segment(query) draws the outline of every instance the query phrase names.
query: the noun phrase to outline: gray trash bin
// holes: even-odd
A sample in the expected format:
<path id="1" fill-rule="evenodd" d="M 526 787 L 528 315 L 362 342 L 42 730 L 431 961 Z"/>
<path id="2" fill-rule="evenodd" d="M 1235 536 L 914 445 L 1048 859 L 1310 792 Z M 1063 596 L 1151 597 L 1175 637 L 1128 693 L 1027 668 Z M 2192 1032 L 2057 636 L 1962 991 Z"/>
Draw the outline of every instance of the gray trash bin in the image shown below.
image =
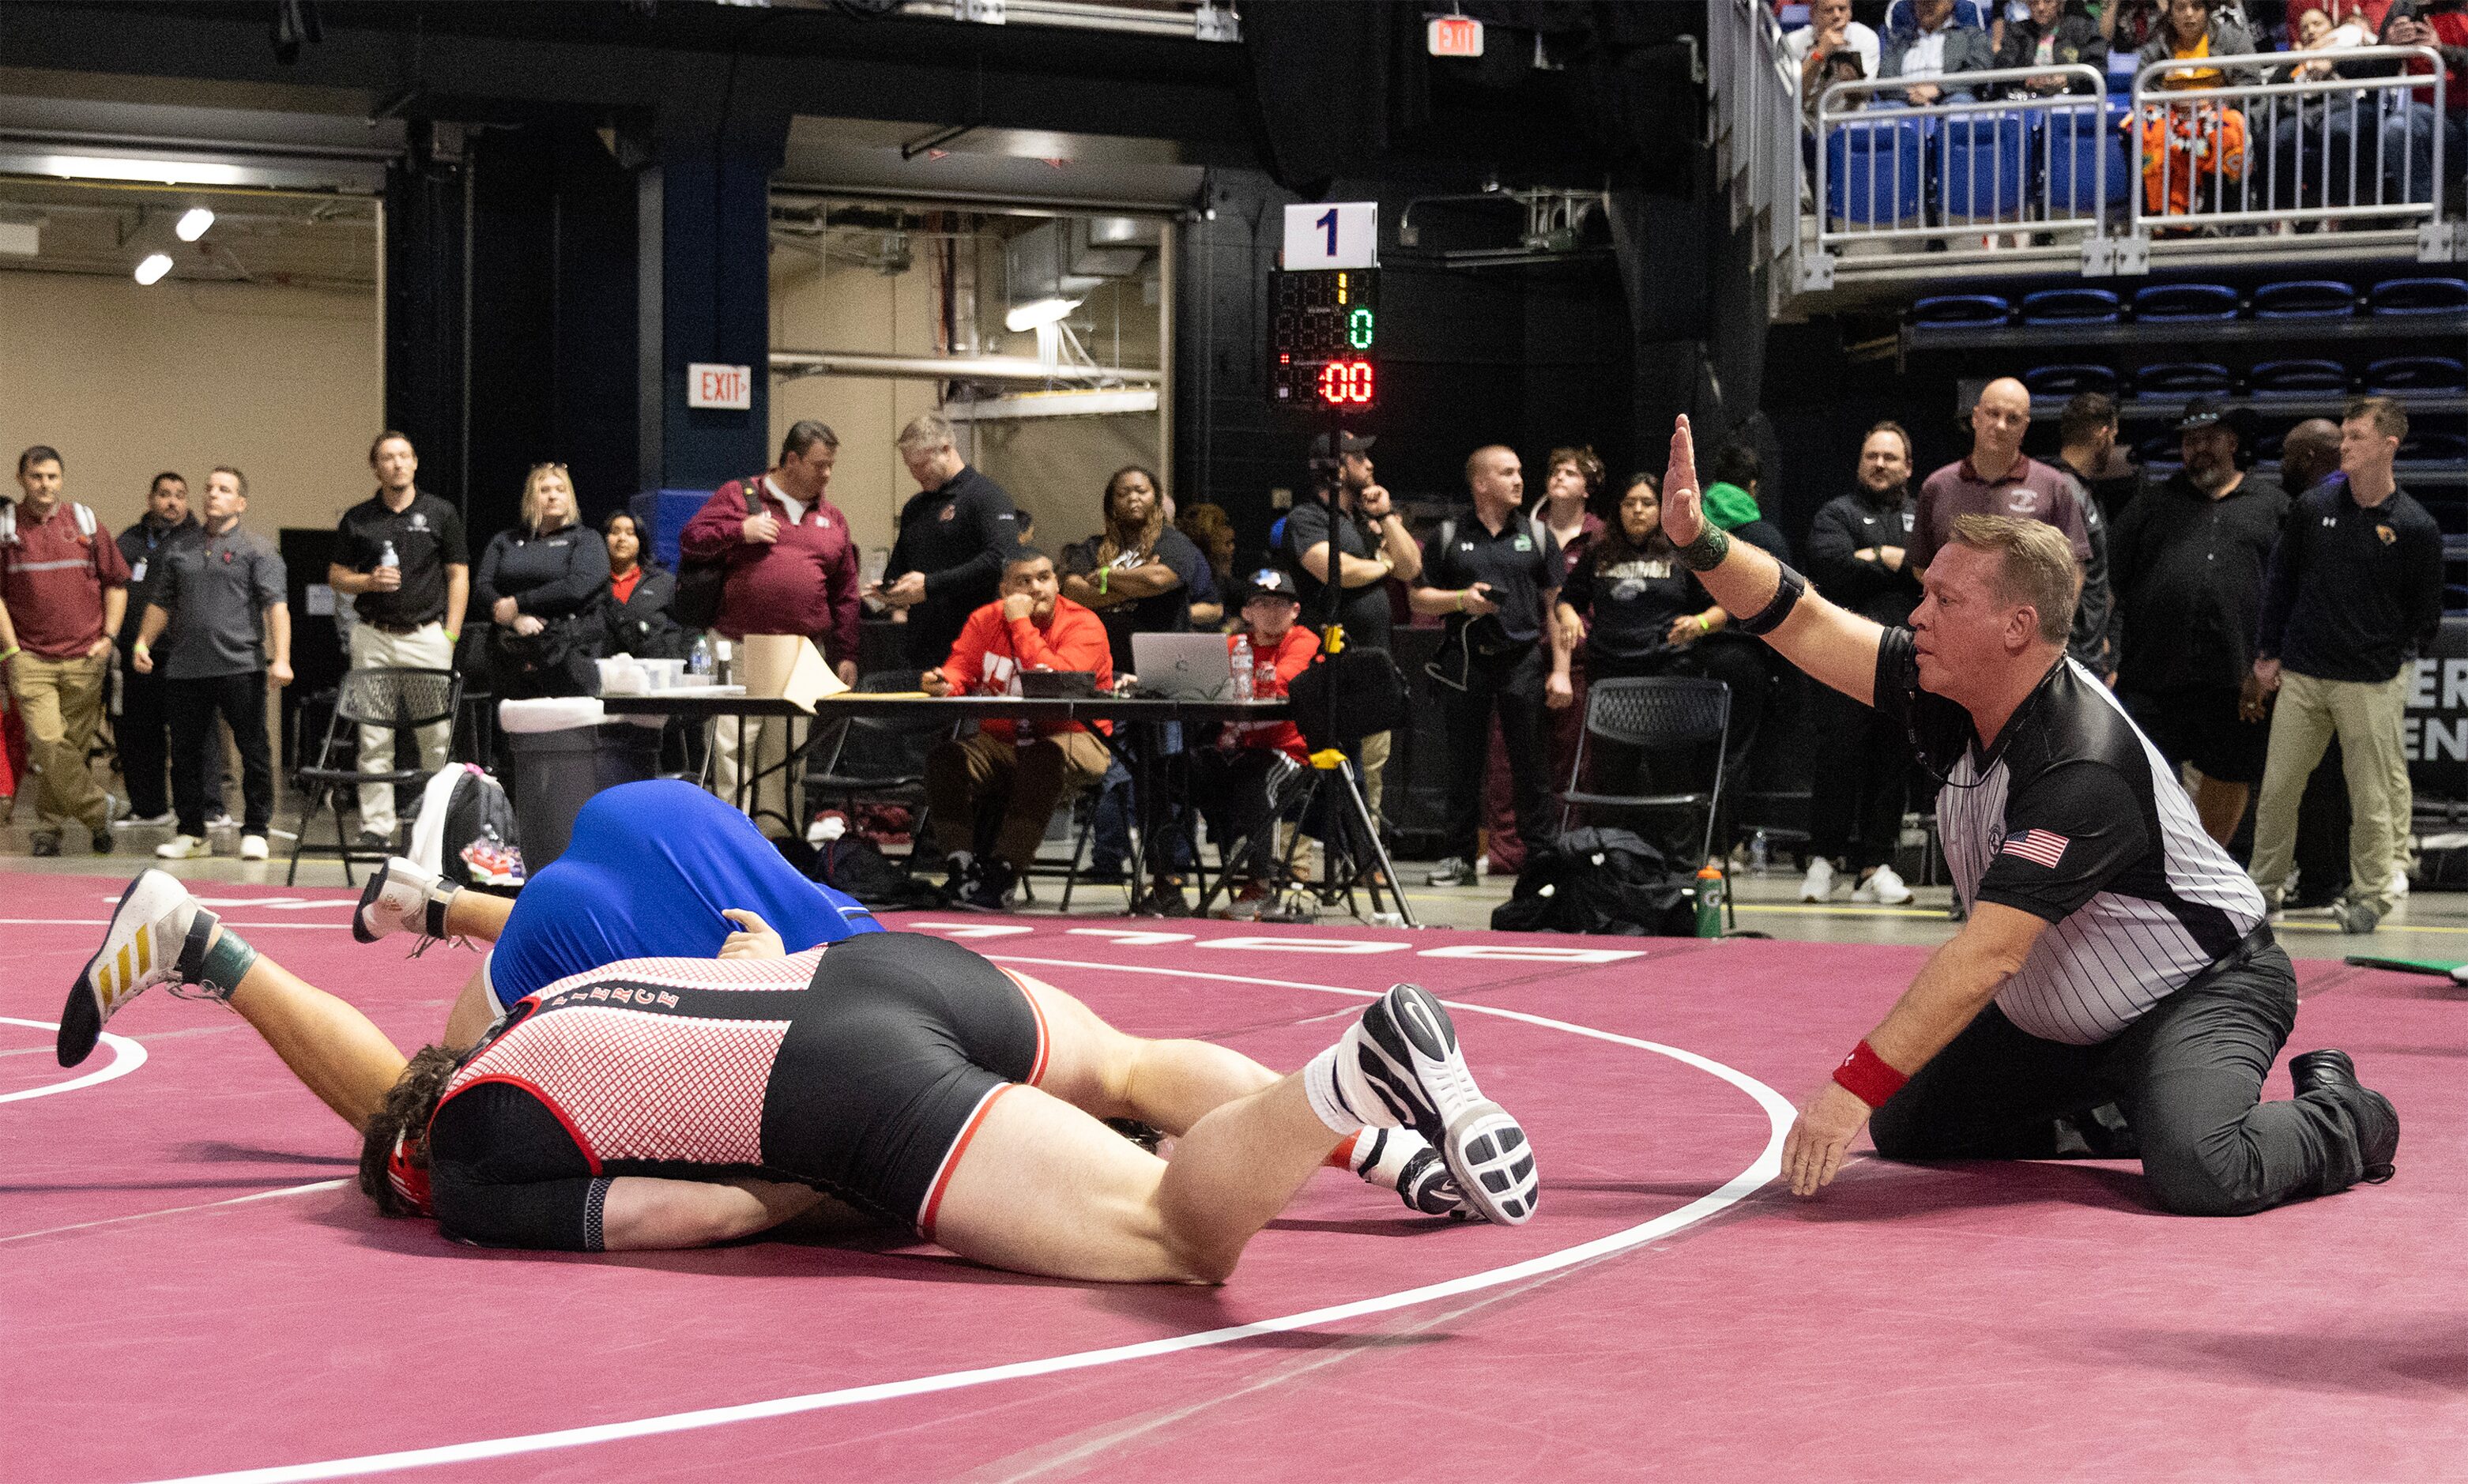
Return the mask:
<path id="1" fill-rule="evenodd" d="M 513 791 L 526 875 L 534 875 L 564 852 L 580 809 L 600 790 L 656 777 L 661 732 L 626 721 L 543 732 L 507 732 L 502 740 L 511 752 Z"/>

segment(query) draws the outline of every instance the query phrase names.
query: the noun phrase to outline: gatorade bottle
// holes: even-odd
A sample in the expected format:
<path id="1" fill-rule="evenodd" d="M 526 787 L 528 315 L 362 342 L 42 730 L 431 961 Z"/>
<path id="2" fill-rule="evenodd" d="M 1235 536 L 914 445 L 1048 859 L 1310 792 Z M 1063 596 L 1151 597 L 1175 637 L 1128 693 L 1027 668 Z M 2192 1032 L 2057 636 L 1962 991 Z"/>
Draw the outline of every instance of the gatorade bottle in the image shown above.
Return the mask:
<path id="1" fill-rule="evenodd" d="M 1724 933 L 1723 917 L 1725 879 L 1720 867 L 1709 861 L 1696 875 L 1696 935 L 1701 938 L 1720 938 Z"/>

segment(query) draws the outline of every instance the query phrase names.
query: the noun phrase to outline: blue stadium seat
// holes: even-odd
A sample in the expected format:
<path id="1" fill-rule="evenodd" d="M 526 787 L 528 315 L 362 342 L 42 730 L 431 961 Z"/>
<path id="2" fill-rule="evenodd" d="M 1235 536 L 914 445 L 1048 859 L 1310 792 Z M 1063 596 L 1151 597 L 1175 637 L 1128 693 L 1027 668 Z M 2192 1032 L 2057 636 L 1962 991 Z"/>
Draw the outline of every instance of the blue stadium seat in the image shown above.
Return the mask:
<path id="1" fill-rule="evenodd" d="M 1776 11 L 1777 21 L 1783 31 L 1789 32 L 1803 28 L 1810 24 L 1811 5 L 1803 3 L 1780 5 Z"/>
<path id="2" fill-rule="evenodd" d="M 2172 473 L 2182 467 L 2182 435 L 2172 431 L 2145 438 L 2137 447 L 2137 461 L 2147 469 L 2160 473 Z"/>
<path id="3" fill-rule="evenodd" d="M 2460 312 L 2468 309 L 2468 280 L 2439 277 L 2414 277 L 2385 281 L 2371 288 L 2368 298 L 2369 311 L 2376 315 L 2408 315 Z"/>
<path id="4" fill-rule="evenodd" d="M 1907 118 L 1881 117 L 1843 124 L 1827 138 L 1827 210 L 1837 226 L 1885 227 L 1916 223 L 1921 216 L 1923 159 L 1922 134 L 1918 121 Z"/>
<path id="5" fill-rule="evenodd" d="M 2258 399 L 2345 395 L 2351 382 L 2346 368 L 2339 362 L 2320 359 L 2284 359 L 2256 363 L 2247 377 L 2251 394 Z"/>
<path id="6" fill-rule="evenodd" d="M 2252 301 L 2254 316 L 2259 319 L 2284 319 L 2349 316 L 2355 312 L 2357 297 L 2353 287 L 2344 282 L 2325 280 L 2305 280 L 2265 284 L 2255 290 Z"/>
<path id="7" fill-rule="evenodd" d="M 2468 436 L 2447 433 L 2413 431 L 2403 443 L 2397 455 L 2400 460 L 2415 463 L 2434 463 L 2449 464 L 2468 462 Z"/>
<path id="8" fill-rule="evenodd" d="M 2106 201 L 2122 200 L 2124 163 L 2119 141 L 2108 126 L 2106 110 L 2093 103 L 2032 116 L 2031 161 L 2042 174 L 2047 212 L 2054 218 L 2095 215 L 2102 203 L 2099 171 L 2102 151 L 2107 155 Z"/>
<path id="9" fill-rule="evenodd" d="M 2033 368 L 2024 372 L 2022 378 L 2034 397 L 2058 398 L 2090 392 L 2116 396 L 2122 383 L 2116 372 L 2108 366 L 2094 363 L 2064 363 Z"/>
<path id="10" fill-rule="evenodd" d="M 2022 115 L 2015 110 L 1953 116 L 1939 121 L 1934 153 L 1940 213 L 1945 223 L 2020 220 L 2026 181 L 2024 146 L 2029 133 Z"/>
<path id="11" fill-rule="evenodd" d="M 2005 324 L 2013 315 L 2013 305 L 2001 296 L 1982 292 L 1925 297 L 1918 300 L 1911 307 L 1911 320 L 1916 325 L 1942 326 Z"/>
<path id="12" fill-rule="evenodd" d="M 2021 303 L 2022 323 L 2031 326 L 2076 326 L 2117 322 L 2120 316 L 2120 303 L 2114 291 L 2082 286 L 2068 286 L 2027 293 Z"/>
<path id="13" fill-rule="evenodd" d="M 2173 397 L 2204 394 L 2226 395 L 2232 390 L 2232 378 L 2228 367 L 2215 363 L 2192 362 L 2164 362 L 2143 366 L 2133 375 L 2137 395 L 2148 397 Z"/>
<path id="14" fill-rule="evenodd" d="M 2108 91 L 2114 95 L 2130 94 L 2133 79 L 2139 65 L 2136 51 L 2126 47 L 2116 47 L 2108 52 L 2107 62 Z"/>
<path id="15" fill-rule="evenodd" d="M 2237 318 L 2241 304 L 2235 291 L 2226 285 L 2211 284 L 2151 285 L 2137 291 L 2133 300 L 2136 320 L 2150 323 L 2226 321 Z"/>
<path id="16" fill-rule="evenodd" d="M 2388 357 L 2369 363 L 2364 373 L 2364 383 L 2368 393 L 2381 394 L 2406 392 L 2457 393 L 2468 390 L 2468 370 L 2459 359 L 2445 356 L 2415 355 Z"/>

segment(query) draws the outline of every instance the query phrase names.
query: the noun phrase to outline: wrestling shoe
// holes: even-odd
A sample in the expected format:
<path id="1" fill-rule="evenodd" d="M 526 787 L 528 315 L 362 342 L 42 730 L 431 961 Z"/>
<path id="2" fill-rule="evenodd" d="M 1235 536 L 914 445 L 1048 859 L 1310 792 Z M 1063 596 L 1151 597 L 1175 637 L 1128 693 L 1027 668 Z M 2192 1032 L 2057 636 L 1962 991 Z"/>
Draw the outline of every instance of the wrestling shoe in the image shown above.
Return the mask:
<path id="1" fill-rule="evenodd" d="M 2316 1091 L 2329 1093 L 2348 1115 L 2356 1130 L 2363 1183 L 2379 1184 L 2391 1179 L 2395 1172 L 2394 1157 L 2400 1130 L 2395 1109 L 2386 1096 L 2359 1084 L 2351 1057 L 2337 1049 L 2322 1049 L 2293 1057 L 2289 1067 L 2293 1087 L 2299 1097 Z"/>
<path id="2" fill-rule="evenodd" d="M 1411 1130 L 1367 1127 L 1358 1138 L 1347 1166 L 1368 1184 L 1395 1191 L 1407 1207 L 1422 1214 L 1471 1217 L 1474 1213 L 1439 1153 Z"/>
<path id="3" fill-rule="evenodd" d="M 197 979 L 217 917 L 200 906 L 177 879 L 150 868 L 131 882 L 119 902 L 103 942 L 71 989 L 62 1013 L 56 1048 L 60 1066 L 77 1066 L 92 1053 L 107 1018 L 149 987 L 159 983 L 188 984 Z"/>
<path id="4" fill-rule="evenodd" d="M 1364 1122 L 1405 1124 L 1440 1151 L 1456 1184 L 1477 1214 L 1497 1224 L 1520 1224 L 1531 1218 L 1537 1204 L 1539 1178 L 1530 1142 L 1515 1118 L 1480 1093 L 1459 1049 L 1451 1019 L 1437 998 L 1419 986 L 1400 983 L 1369 1007 L 1340 1043 L 1337 1060 L 1338 1091 L 1354 1112 L 1381 1114 Z"/>
<path id="5" fill-rule="evenodd" d="M 370 945 L 399 930 L 412 931 L 424 938 L 439 939 L 446 937 L 446 907 L 456 888 L 408 859 L 394 856 L 383 862 L 367 881 L 351 924 L 354 940 Z"/>

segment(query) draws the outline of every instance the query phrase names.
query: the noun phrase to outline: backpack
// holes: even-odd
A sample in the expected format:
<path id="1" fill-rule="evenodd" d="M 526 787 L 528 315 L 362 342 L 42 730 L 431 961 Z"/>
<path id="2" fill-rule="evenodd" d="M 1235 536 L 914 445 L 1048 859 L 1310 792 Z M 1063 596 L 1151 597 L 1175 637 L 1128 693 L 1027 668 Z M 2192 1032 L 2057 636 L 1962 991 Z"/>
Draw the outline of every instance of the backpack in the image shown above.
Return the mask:
<path id="1" fill-rule="evenodd" d="M 16 500 L 0 498 L 0 548 L 20 543 L 16 526 Z M 92 538 L 100 528 L 98 518 L 90 508 L 80 503 L 71 502 L 70 506 L 80 536 L 86 538 Z"/>
<path id="2" fill-rule="evenodd" d="M 931 884 L 915 879 L 890 861 L 872 842 L 853 835 L 843 835 L 815 846 L 786 836 L 772 836 L 773 844 L 802 876 L 852 897 L 871 910 L 895 910 L 933 908 L 945 905 L 942 894 Z"/>
<path id="3" fill-rule="evenodd" d="M 413 827 L 408 857 L 459 887 L 519 889 L 525 880 L 516 816 L 501 784 L 493 776 L 468 764 L 442 768 L 423 788 L 421 813 Z"/>
<path id="4" fill-rule="evenodd" d="M 1631 936 L 1694 936 L 1693 879 L 1673 869 L 1660 851 L 1631 831 L 1584 827 L 1560 835 L 1545 848 L 1532 854 L 1510 897 L 1492 913 L 1491 928 L 1505 931 L 1551 931 Z"/>
<path id="5" fill-rule="evenodd" d="M 698 559 L 686 556 L 681 548 L 675 580 L 676 588 L 670 611 L 677 624 L 688 629 L 708 629 L 717 622 L 721 606 L 727 570 L 726 559 Z M 741 496 L 749 516 L 760 505 L 761 472 L 741 481 L 741 488 L 751 500 Z"/>

